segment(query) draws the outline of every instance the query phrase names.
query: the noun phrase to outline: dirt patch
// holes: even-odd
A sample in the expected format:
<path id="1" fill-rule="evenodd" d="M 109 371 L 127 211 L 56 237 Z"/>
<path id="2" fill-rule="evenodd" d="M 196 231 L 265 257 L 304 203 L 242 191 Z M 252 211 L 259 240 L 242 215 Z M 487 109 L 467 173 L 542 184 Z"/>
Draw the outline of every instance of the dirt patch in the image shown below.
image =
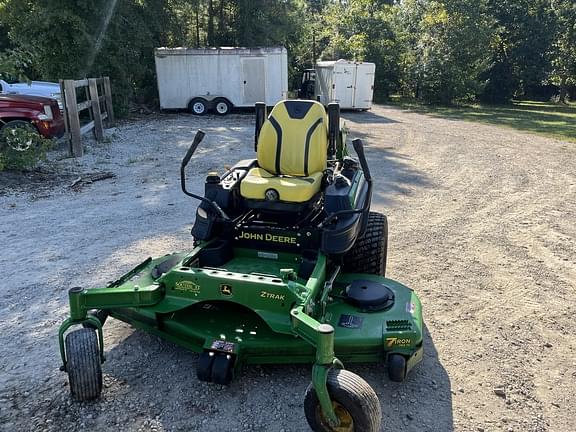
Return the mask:
<path id="1" fill-rule="evenodd" d="M 576 147 L 572 144 L 490 126 L 435 118 L 378 106 L 369 113 L 345 113 L 352 135 L 364 137 L 376 184 L 373 208 L 388 214 L 390 225 L 389 276 L 414 288 L 422 298 L 427 329 L 424 361 L 404 384 L 389 383 L 382 365 L 349 365 L 371 384 L 381 398 L 384 431 L 571 431 L 576 408 L 575 315 L 576 245 Z M 95 182 L 78 193 L 67 188 L 73 179 L 54 186 L 46 199 L 38 200 L 29 192 L 0 196 L 0 268 L 3 274 L 0 332 L 0 423 L 5 430 L 72 431 L 76 430 L 177 431 L 307 431 L 302 404 L 304 391 L 310 380 L 310 366 L 247 367 L 229 388 L 198 382 L 195 376 L 196 355 L 111 319 L 105 326 L 105 387 L 101 401 L 77 404 L 69 399 L 66 376 L 58 370 L 57 328 L 67 314 L 67 289 L 72 286 L 101 286 L 149 256 L 191 248 L 190 229 L 196 203 L 184 197 L 179 188 L 178 163 L 200 127 L 208 134 L 190 168 L 189 183 L 194 191 L 201 194 L 203 177 L 212 170 L 222 172 L 225 164 L 253 156 L 253 116 L 201 117 L 178 114 L 147 117 L 123 124 L 108 143 L 88 145 L 85 158 L 61 162 L 75 173 L 114 172 L 116 178 Z"/>
<path id="2" fill-rule="evenodd" d="M 32 171 L 4 171 L 0 172 L 0 196 L 25 193 L 38 196 L 48 196 L 53 189 L 64 185 L 74 179 L 74 173 L 63 173 L 56 170 L 44 168 L 40 168 Z"/>

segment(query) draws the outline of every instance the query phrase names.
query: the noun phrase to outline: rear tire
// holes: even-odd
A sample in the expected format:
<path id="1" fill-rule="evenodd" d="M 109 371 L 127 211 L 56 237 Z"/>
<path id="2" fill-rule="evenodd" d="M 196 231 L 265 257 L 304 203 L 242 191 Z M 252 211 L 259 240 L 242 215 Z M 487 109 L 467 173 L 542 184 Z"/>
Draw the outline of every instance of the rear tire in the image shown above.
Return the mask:
<path id="1" fill-rule="evenodd" d="M 72 397 L 79 401 L 93 400 L 98 398 L 102 389 L 102 377 L 100 353 L 96 331 L 90 328 L 83 328 L 71 332 L 67 335 L 65 340 L 66 358 L 67 359 L 66 368 L 69 377 L 70 391 Z"/>
<path id="2" fill-rule="evenodd" d="M 380 213 L 374 212 L 369 212 L 366 230 L 363 236 L 359 237 L 351 250 L 344 256 L 344 269 L 346 272 L 371 274 L 385 276 L 386 272 L 388 237 L 388 225 L 386 216 Z"/>
<path id="3" fill-rule="evenodd" d="M 188 109 L 190 113 L 200 116 L 205 115 L 208 111 L 208 104 L 206 100 L 202 98 L 193 98 L 188 105 Z"/>
<path id="4" fill-rule="evenodd" d="M 312 385 L 308 387 L 305 394 L 304 407 L 306 418 L 312 430 L 318 432 L 348 431 L 353 432 L 380 432 L 382 412 L 377 395 L 367 382 L 350 371 L 337 369 L 333 369 L 328 373 L 327 384 L 327 389 L 336 413 L 341 423 L 338 429 L 331 427 L 323 416 L 319 401 Z"/>
<path id="5" fill-rule="evenodd" d="M 232 105 L 227 99 L 223 98 L 218 98 L 214 100 L 213 105 L 213 109 L 216 114 L 222 116 L 229 114 L 232 109 Z"/>

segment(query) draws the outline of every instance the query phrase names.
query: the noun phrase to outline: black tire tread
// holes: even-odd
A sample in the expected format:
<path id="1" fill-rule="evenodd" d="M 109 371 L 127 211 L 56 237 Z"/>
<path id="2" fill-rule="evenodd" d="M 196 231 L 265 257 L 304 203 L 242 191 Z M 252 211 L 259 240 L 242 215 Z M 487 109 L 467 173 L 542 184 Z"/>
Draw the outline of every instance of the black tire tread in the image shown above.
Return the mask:
<path id="1" fill-rule="evenodd" d="M 100 357 L 97 334 L 95 330 L 91 328 L 83 328 L 71 332 L 66 336 L 65 343 L 67 362 L 67 370 L 69 378 L 70 391 L 73 398 L 80 401 L 92 400 L 98 398 L 102 389 L 102 374 Z"/>
<path id="2" fill-rule="evenodd" d="M 390 354 L 388 358 L 387 364 L 387 368 L 389 379 L 394 382 L 403 382 L 405 378 L 406 360 L 401 354 Z M 399 369 L 401 366 L 402 370 Z"/>
<path id="3" fill-rule="evenodd" d="M 386 269 L 388 234 L 388 225 L 386 216 L 377 212 L 370 212 L 368 216 L 368 221 L 364 235 L 358 238 L 352 249 L 345 255 L 344 264 L 344 268 L 345 272 L 364 273 L 385 276 Z"/>
<path id="4" fill-rule="evenodd" d="M 341 369 L 333 369 L 328 373 L 327 384 L 328 392 L 333 400 L 337 401 L 348 410 L 353 406 L 359 411 L 350 412 L 354 421 L 354 430 L 358 432 L 379 432 L 382 418 L 382 413 L 380 403 L 376 394 L 370 385 L 363 379 L 357 375 L 349 371 Z M 320 405 L 314 389 L 311 384 L 306 391 L 304 404 L 305 414 L 311 429 L 317 432 L 330 432 L 317 422 L 316 413 L 316 407 Z"/>

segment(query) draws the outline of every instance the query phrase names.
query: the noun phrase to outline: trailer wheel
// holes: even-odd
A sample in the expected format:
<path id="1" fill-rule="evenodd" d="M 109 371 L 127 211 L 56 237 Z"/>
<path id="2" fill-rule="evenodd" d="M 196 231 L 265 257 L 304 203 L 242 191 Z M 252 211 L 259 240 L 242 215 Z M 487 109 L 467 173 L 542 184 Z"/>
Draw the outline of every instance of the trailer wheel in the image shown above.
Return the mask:
<path id="1" fill-rule="evenodd" d="M 188 108 L 189 112 L 195 115 L 205 115 L 208 111 L 208 104 L 206 100 L 202 98 L 193 98 L 188 105 Z"/>
<path id="2" fill-rule="evenodd" d="M 216 98 L 213 103 L 214 111 L 217 115 L 219 115 L 223 116 L 229 114 L 232 109 L 232 105 L 227 99 L 223 98 Z"/>
<path id="3" fill-rule="evenodd" d="M 95 330 L 90 328 L 83 328 L 71 332 L 66 336 L 65 343 L 67 361 L 66 366 L 66 370 L 68 374 L 71 395 L 75 400 L 83 401 L 95 399 L 99 397 L 102 389 L 102 375 L 100 354 L 97 335 Z"/>
<path id="4" fill-rule="evenodd" d="M 357 375 L 347 370 L 333 370 L 328 373 L 327 388 L 335 412 L 341 424 L 337 427 L 332 427 L 324 417 L 314 388 L 310 385 L 306 391 L 304 403 L 305 416 L 312 430 L 318 432 L 353 431 L 372 432 L 379 432 L 382 418 L 381 407 L 377 395 L 367 382 Z"/>

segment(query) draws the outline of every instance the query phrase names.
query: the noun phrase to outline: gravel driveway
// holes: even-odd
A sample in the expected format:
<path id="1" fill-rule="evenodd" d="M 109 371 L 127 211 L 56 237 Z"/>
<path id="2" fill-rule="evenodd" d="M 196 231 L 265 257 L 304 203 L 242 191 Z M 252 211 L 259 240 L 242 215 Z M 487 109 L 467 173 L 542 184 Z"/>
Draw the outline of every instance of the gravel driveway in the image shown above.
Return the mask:
<path id="1" fill-rule="evenodd" d="M 368 159 L 376 181 L 373 207 L 390 216 L 389 276 L 414 288 L 422 298 L 427 326 L 425 360 L 403 385 L 389 382 L 381 365 L 351 365 L 351 369 L 366 379 L 381 397 L 384 431 L 573 431 L 572 413 L 576 411 L 576 330 L 574 293 L 576 285 L 576 145 L 492 126 L 436 118 L 377 105 L 370 113 L 345 113 L 352 135 L 365 138 Z M 118 431 L 307 431 L 303 410 L 303 393 L 310 380 L 310 367 L 247 367 L 229 388 L 197 381 L 195 374 L 196 355 L 112 319 L 105 326 L 105 386 L 101 401 L 77 404 L 69 400 L 66 375 L 58 370 L 57 328 L 67 314 L 67 288 L 74 286 L 101 286 L 148 257 L 191 247 L 190 229 L 196 203 L 179 192 L 179 162 L 198 127 L 208 133 L 192 164 L 191 182 L 199 193 L 205 174 L 253 154 L 253 118 L 248 115 L 197 118 L 184 114 L 162 114 L 126 122 L 110 135 L 110 143 L 88 145 L 88 153 L 80 162 L 67 159 L 53 162 L 63 176 L 44 188 L 17 187 L 18 193 L 7 193 L 0 183 L 0 267 L 3 282 L 0 312 L 0 430 L 13 431 Z M 117 174 L 115 179 L 98 181 L 75 191 L 67 187 L 77 175 L 106 170 Z"/>

